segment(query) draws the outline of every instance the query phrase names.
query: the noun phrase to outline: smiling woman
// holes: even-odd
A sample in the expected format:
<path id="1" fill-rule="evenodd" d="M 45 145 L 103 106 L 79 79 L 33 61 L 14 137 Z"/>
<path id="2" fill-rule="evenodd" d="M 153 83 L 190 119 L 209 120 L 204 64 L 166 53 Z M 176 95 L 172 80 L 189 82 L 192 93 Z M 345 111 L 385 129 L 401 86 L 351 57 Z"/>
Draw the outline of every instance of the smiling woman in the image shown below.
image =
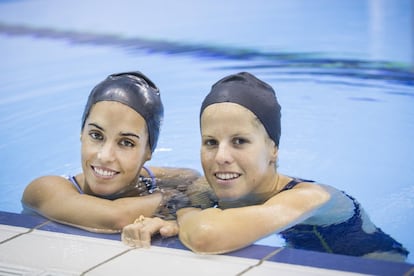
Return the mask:
<path id="1" fill-rule="evenodd" d="M 139 173 L 141 167 L 136 164 L 142 164 L 151 158 L 151 152 L 148 143 L 148 137 L 144 118 L 127 106 L 118 102 L 110 101 L 102 101 L 95 104 L 87 120 L 81 135 L 82 149 L 82 164 L 84 180 L 84 191 L 89 194 L 104 196 L 111 195 L 121 189 L 126 183 L 130 183 Z"/>
<path id="2" fill-rule="evenodd" d="M 158 88 L 145 76 L 138 71 L 111 75 L 92 90 L 85 108 L 82 123 L 81 139 L 82 167 L 83 172 L 75 176 L 66 178 L 58 176 L 43 176 L 30 183 L 25 190 L 22 200 L 26 210 L 32 210 L 53 220 L 92 231 L 103 232 L 111 232 L 118 231 L 141 215 L 150 216 L 157 214 L 161 216 L 170 215 L 176 210 L 166 209 L 170 200 L 185 196 L 175 189 L 180 183 L 180 191 L 186 190 L 186 186 L 199 176 L 198 172 L 188 169 L 159 168 L 144 168 L 144 163 L 150 159 L 157 143 L 163 114 L 163 107 Z"/>
<path id="3" fill-rule="evenodd" d="M 200 114 L 200 125 L 202 138 L 201 153 L 202 165 L 206 180 L 219 200 L 207 208 L 184 208 L 177 212 L 177 225 L 175 233 L 186 246 L 195 252 L 214 254 L 227 253 L 247 246 L 262 238 L 275 233 L 281 234 L 289 247 L 340 254 L 395 261 L 405 261 L 409 252 L 398 242 L 375 225 L 357 201 L 346 193 L 334 187 L 282 174 L 277 170 L 277 161 L 279 148 L 281 108 L 273 88 L 250 73 L 243 72 L 225 77 L 214 84 L 210 92 L 203 101 Z M 154 218 L 147 219 L 145 224 L 133 224 L 123 228 L 123 239 L 125 243 L 136 246 L 147 244 L 151 234 L 170 226 L 171 222 L 163 223 Z M 143 236 L 143 230 L 150 233 Z"/>

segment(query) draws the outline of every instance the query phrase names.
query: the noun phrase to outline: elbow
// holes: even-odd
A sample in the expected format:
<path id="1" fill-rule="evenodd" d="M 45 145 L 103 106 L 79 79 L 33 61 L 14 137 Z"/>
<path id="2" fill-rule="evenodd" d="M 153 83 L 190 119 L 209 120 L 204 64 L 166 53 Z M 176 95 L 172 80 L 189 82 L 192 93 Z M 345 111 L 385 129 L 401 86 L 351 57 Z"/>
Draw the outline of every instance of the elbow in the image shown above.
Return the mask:
<path id="1" fill-rule="evenodd" d="M 129 216 L 128 216 L 121 212 L 111 212 L 111 214 L 107 214 L 105 220 L 104 224 L 104 228 L 117 231 L 121 231 L 125 226 L 131 224 L 132 222 Z"/>
<path id="2" fill-rule="evenodd" d="M 112 220 L 111 226 L 109 228 L 113 230 L 120 231 L 126 226 L 127 226 L 127 225 L 132 223 L 133 222 L 122 219 L 118 219 L 113 221 Z"/>
<path id="3" fill-rule="evenodd" d="M 188 179 L 192 181 L 193 181 L 201 177 L 201 175 L 197 170 L 191 169 L 185 169 L 183 172 L 183 176 Z"/>
<path id="4" fill-rule="evenodd" d="M 205 226 L 199 226 L 189 232 L 180 231 L 179 236 L 181 242 L 195 253 L 208 254 L 212 254 L 219 251 L 217 241 L 219 240 L 214 230 L 209 227 Z"/>
<path id="5" fill-rule="evenodd" d="M 41 209 L 42 205 L 45 201 L 44 196 L 44 192 L 47 188 L 46 184 L 48 183 L 42 180 L 46 177 L 42 177 L 33 181 L 28 185 L 25 188 L 22 195 L 21 199 L 21 203 L 24 208 L 29 208 L 29 209 L 37 211 Z"/>

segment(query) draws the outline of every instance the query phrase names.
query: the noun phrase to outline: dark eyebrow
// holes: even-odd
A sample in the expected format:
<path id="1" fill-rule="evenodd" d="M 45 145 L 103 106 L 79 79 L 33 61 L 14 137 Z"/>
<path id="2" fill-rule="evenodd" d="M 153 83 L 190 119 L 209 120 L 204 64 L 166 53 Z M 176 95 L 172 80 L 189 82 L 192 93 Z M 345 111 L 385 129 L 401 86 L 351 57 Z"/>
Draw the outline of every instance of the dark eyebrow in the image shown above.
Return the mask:
<path id="1" fill-rule="evenodd" d="M 87 125 L 95 127 L 103 131 L 105 130 L 100 126 L 94 123 L 90 123 Z"/>
<path id="2" fill-rule="evenodd" d="M 136 139 L 140 139 L 140 136 L 136 134 L 132 133 L 121 133 L 121 136 L 132 136 L 138 138 Z"/>
<path id="3" fill-rule="evenodd" d="M 125 137 L 132 136 L 138 139 L 140 139 L 140 136 L 136 134 L 128 132 L 124 133 L 121 133 L 120 135 Z M 102 131 L 105 131 L 104 128 L 103 128 L 100 126 L 94 123 L 90 123 L 87 125 L 94 127 L 95 127 Z"/>

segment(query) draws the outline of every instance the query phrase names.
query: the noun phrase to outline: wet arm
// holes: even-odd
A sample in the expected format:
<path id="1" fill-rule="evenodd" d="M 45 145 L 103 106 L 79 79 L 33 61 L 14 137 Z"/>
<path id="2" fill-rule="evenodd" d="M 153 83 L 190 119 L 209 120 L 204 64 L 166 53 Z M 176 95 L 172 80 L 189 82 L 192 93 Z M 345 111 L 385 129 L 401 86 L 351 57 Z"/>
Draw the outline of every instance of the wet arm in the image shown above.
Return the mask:
<path id="1" fill-rule="evenodd" d="M 88 195 L 79 194 L 68 180 L 64 178 L 56 176 L 46 176 L 35 180 L 25 189 L 22 200 L 23 205 L 52 220 L 84 229 L 95 232 L 119 232 L 126 225 L 133 222 L 136 218 L 142 215 L 150 217 L 157 209 L 161 200 L 161 194 L 158 193 L 151 195 L 140 197 L 133 197 L 123 198 L 111 201 Z"/>
<path id="2" fill-rule="evenodd" d="M 194 169 L 184 168 L 159 167 L 158 167 L 151 167 L 150 169 L 154 174 L 156 178 L 159 188 L 172 188 L 176 189 L 178 187 L 182 187 L 184 188 L 191 184 L 200 177 L 200 173 Z"/>
<path id="3" fill-rule="evenodd" d="M 181 241 L 188 247 L 195 252 L 201 253 L 218 254 L 233 251 L 253 243 L 257 240 L 270 234 L 275 232 L 279 232 L 300 222 L 313 215 L 319 207 L 327 202 L 330 196 L 323 188 L 316 186 L 302 185 L 302 189 L 293 189 L 275 196 L 262 205 L 257 205 L 223 210 L 216 208 L 211 208 L 204 210 L 192 208 L 183 209 L 178 211 L 179 236 Z"/>

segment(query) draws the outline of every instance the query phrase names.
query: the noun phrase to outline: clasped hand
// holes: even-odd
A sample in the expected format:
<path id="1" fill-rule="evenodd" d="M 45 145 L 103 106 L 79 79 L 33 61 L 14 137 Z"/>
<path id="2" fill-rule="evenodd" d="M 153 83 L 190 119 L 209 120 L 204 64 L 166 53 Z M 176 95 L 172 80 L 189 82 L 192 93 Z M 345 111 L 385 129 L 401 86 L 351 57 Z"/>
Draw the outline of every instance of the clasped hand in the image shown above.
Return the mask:
<path id="1" fill-rule="evenodd" d="M 149 248 L 151 243 L 151 237 L 158 233 L 163 237 L 169 237 L 173 236 L 178 235 L 179 230 L 177 222 L 175 220 L 171 220 L 167 221 L 157 217 L 150 218 L 142 216 L 140 216 L 135 222 L 124 227 L 122 231 L 121 238 L 123 243 L 129 246 L 139 248 L 143 247 L 145 248 Z"/>

